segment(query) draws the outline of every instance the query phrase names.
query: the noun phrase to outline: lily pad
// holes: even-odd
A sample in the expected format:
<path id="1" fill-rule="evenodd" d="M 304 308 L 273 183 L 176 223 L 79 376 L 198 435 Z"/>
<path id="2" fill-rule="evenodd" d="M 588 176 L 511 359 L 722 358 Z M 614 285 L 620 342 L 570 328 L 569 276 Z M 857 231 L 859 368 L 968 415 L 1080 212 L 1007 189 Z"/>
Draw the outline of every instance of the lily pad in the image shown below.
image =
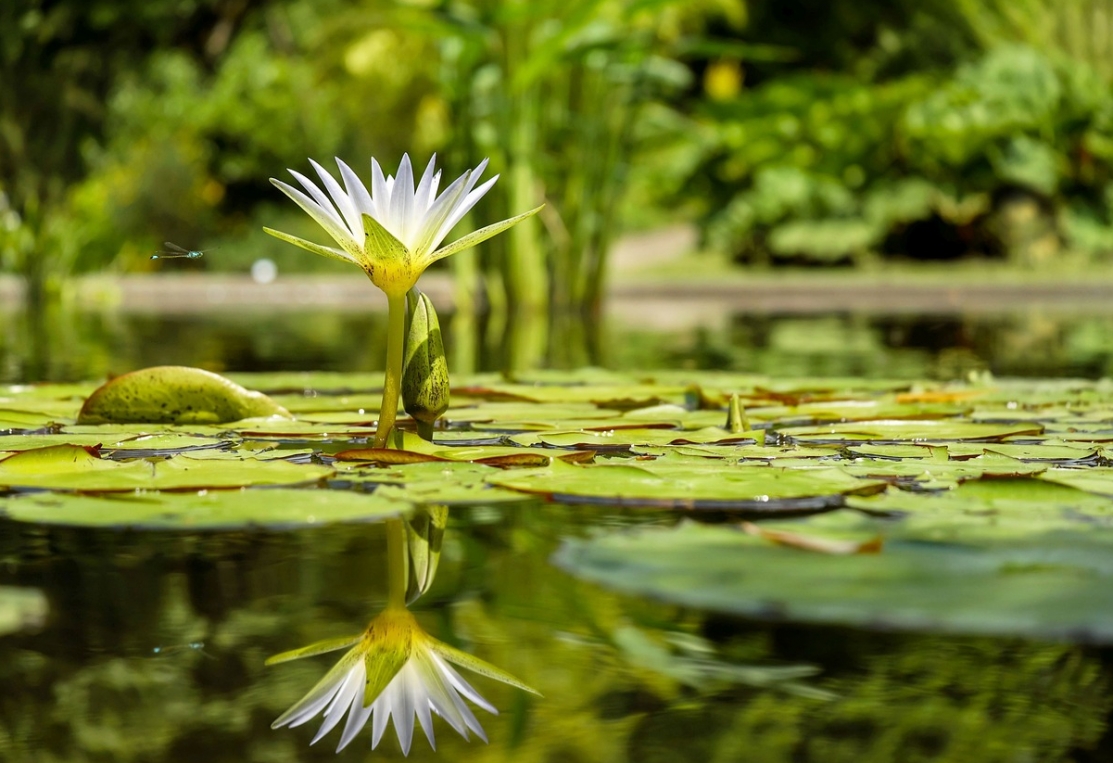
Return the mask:
<path id="1" fill-rule="evenodd" d="M 833 623 L 873 628 L 1061 638 L 1106 643 L 1113 642 L 1113 532 L 1051 534 L 1028 543 L 986 544 L 935 542 L 915 537 L 887 537 L 881 553 L 833 556 L 782 546 L 728 528 L 687 523 L 672 529 L 653 528 L 583 540 L 566 540 L 553 561 L 572 575 L 615 589 L 677 604 L 766 619 Z"/>
<path id="2" fill-rule="evenodd" d="M 292 529 L 337 522 L 374 522 L 403 515 L 412 508 L 409 502 L 385 495 L 314 489 L 247 489 L 226 491 L 206 490 L 182 493 L 153 492 L 135 495 L 97 497 L 67 494 L 35 494 L 0 499 L 0 512 L 17 521 L 50 524 L 105 527 L 129 527 L 172 530 L 204 530 L 253 528 Z"/>
<path id="3" fill-rule="evenodd" d="M 497 468 L 476 463 L 441 461 L 399 465 L 388 468 L 355 469 L 338 472 L 338 478 L 356 483 L 376 483 L 382 486 L 375 491 L 418 504 L 473 505 L 527 501 L 532 499 L 531 495 L 496 487 L 488 483 L 488 478 L 501 473 Z"/>
<path id="4" fill-rule="evenodd" d="M 17 453 L 0 461 L 0 486 L 11 488 L 39 488 L 96 492 L 128 491 L 138 489 L 163 489 L 229 488 L 256 485 L 286 485 L 315 482 L 333 474 L 332 468 L 311 464 L 300 465 L 278 460 L 260 460 L 247 458 L 239 461 L 209 460 L 194 460 L 182 455 L 165 460 L 138 460 L 123 462 L 103 459 L 95 449 L 69 445 L 60 445 Z"/>
<path id="5" fill-rule="evenodd" d="M 844 495 L 851 493 L 869 493 L 884 489 L 885 482 L 857 479 L 836 468 L 795 471 L 779 469 L 763 465 L 740 465 L 727 469 L 711 460 L 701 466 L 683 462 L 670 468 L 658 463 L 571 465 L 555 462 L 547 468 L 515 471 L 490 477 L 488 482 L 505 488 L 544 495 L 556 500 L 579 503 L 586 502 L 610 505 L 698 509 L 731 509 L 757 512 L 818 510 L 842 505 Z"/>
<path id="6" fill-rule="evenodd" d="M 78 414 L 78 424 L 112 423 L 223 423 L 258 417 L 279 416 L 289 418 L 290 413 L 261 393 L 250 391 L 221 376 L 201 369 L 176 366 L 162 366 L 136 371 L 111 379 L 91 394 Z"/>
<path id="7" fill-rule="evenodd" d="M 827 443 L 852 443 L 868 441 L 874 444 L 885 443 L 933 442 L 960 441 L 997 442 L 1009 437 L 1024 435 L 1037 436 L 1043 434 L 1043 427 L 1038 424 L 995 424 L 975 423 L 953 420 L 880 420 L 832 424 L 808 427 L 773 428 L 767 436 L 781 442 L 811 445 Z"/>

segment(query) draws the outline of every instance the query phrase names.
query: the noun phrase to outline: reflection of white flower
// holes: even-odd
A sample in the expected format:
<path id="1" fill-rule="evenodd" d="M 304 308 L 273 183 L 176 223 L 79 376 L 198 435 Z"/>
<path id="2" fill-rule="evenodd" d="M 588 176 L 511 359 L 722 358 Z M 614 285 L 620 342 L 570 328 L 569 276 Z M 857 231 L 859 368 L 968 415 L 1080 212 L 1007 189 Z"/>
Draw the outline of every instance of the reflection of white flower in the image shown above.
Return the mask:
<path id="1" fill-rule="evenodd" d="M 435 170 L 435 157 L 431 160 L 415 189 L 413 169 L 408 155 L 404 155 L 396 177 L 384 175 L 378 162 L 372 158 L 372 182 L 370 191 L 344 162 L 337 159 L 343 186 L 326 170 L 310 159 L 325 190 L 300 173 L 289 170 L 306 192 L 274 178 L 271 182 L 299 205 L 330 235 L 340 248 L 321 246 L 272 229 L 264 229 L 271 235 L 318 254 L 355 263 L 361 266 L 375 284 L 388 293 L 406 293 L 431 263 L 482 242 L 537 211 L 533 210 L 473 232 L 440 249 L 438 245 L 493 185 L 498 175 L 476 188 L 487 162 L 467 171 L 438 195 L 440 172 Z"/>
<path id="2" fill-rule="evenodd" d="M 439 715 L 467 740 L 469 730 L 487 742 L 483 729 L 465 699 L 494 714 L 498 712 L 451 666 L 450 662 L 532 693 L 538 693 L 501 669 L 436 640 L 424 632 L 407 610 L 393 606 L 382 613 L 360 637 L 320 643 L 273 657 L 266 662 L 272 664 L 355 645 L 308 694 L 273 722 L 272 728 L 302 725 L 320 713 L 325 720 L 311 743 L 318 741 L 348 715 L 337 750 L 346 747 L 370 719 L 372 723 L 372 749 L 378 746 L 391 716 L 403 753 L 408 755 L 412 739 L 415 715 L 434 750 L 433 714 Z"/>

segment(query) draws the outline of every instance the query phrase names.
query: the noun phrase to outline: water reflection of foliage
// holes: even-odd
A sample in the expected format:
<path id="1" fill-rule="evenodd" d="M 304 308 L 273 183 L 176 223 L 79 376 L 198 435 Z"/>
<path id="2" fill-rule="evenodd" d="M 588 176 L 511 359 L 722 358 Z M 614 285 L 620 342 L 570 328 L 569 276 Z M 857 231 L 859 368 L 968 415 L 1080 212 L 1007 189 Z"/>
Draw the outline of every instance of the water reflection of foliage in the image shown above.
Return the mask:
<path id="1" fill-rule="evenodd" d="M 785 376 L 848 376 L 958 379 L 973 370 L 991 369 L 999 375 L 1096 377 L 1113 373 L 1113 318 L 1099 314 L 1065 314 L 1031 308 L 1027 312 L 979 316 L 850 314 L 829 316 L 738 314 L 716 326 L 646 332 L 613 318 L 604 331 L 586 331 L 581 320 L 556 337 L 548 364 L 559 369 L 581 366 L 586 362 L 611 368 L 686 367 L 741 370 Z M 372 313 L 351 315 L 311 310 L 281 316 L 214 310 L 199 316 L 158 316 L 109 312 L 81 312 L 52 308 L 36 330 L 22 315 L 0 316 L 0 382 L 90 379 L 125 369 L 172 363 L 219 370 L 264 371 L 280 370 L 369 371 L 377 368 L 386 317 Z M 480 336 L 463 343 L 455 316 L 444 322 L 448 344 L 471 344 L 479 355 L 471 360 L 478 371 L 505 367 L 510 353 L 499 325 L 468 324 Z M 353 352 L 350 336 L 367 337 Z"/>
<path id="2" fill-rule="evenodd" d="M 732 761 L 1012 761 L 1019 749 L 1035 760 L 1056 760 L 1097 743 L 1111 708 L 1109 672 L 1096 655 L 1072 646 L 969 638 L 881 635 L 840 629 L 756 624 L 616 595 L 559 574 L 547 561 L 560 535 L 576 527 L 666 521 L 658 512 L 612 513 L 551 506 L 531 513 L 491 508 L 455 512 L 435 582 L 423 597 L 417 615 L 429 633 L 529 679 L 547 694 L 544 702 L 522 702 L 516 690 L 485 681 L 479 689 L 504 713 L 484 724 L 493 742 L 488 748 L 442 733 L 437 756 L 482 761 Z M 50 597 L 55 618 L 42 633 L 0 639 L 0 757 L 41 761 L 336 760 L 331 744 L 306 748 L 304 734 L 271 732 L 267 725 L 317 681 L 330 658 L 265 669 L 263 659 L 294 644 L 350 632 L 352 623 L 386 602 L 380 567 L 384 538 L 382 526 L 350 526 L 296 534 L 144 535 L 51 529 L 0 533 L 5 582 L 39 585 Z M 675 656 L 677 640 L 708 644 L 725 665 L 813 665 L 821 670 L 809 683 L 834 695 L 828 702 L 752 685 L 714 681 L 697 686 L 632 659 L 614 644 L 623 628 L 635 628 Z M 202 638 L 214 660 L 188 649 L 160 659 L 149 656 L 151 645 Z"/>

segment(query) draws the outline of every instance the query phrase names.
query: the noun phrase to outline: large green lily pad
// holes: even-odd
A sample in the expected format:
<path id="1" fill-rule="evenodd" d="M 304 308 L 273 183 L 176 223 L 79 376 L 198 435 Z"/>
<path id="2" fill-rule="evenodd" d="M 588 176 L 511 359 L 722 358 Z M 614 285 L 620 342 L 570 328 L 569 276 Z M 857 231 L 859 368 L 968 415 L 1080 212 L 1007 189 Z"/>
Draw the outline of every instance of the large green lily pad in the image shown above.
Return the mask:
<path id="1" fill-rule="evenodd" d="M 95 449 L 69 445 L 60 445 L 20 452 L 0 460 L 0 487 L 15 488 L 38 488 L 92 492 L 113 492 L 140 489 L 174 490 L 204 488 L 229 488 L 253 485 L 287 485 L 316 482 L 331 475 L 334 470 L 322 465 L 292 463 L 280 460 L 261 460 L 248 457 L 239 461 L 215 460 L 194 460 L 182 455 L 167 459 L 142 459 L 123 462 L 101 458 Z"/>
<path id="2" fill-rule="evenodd" d="M 783 510 L 821 509 L 841 505 L 845 494 L 876 492 L 884 488 L 885 482 L 857 479 L 837 468 L 822 468 L 796 471 L 780 469 L 766 465 L 740 465 L 727 469 L 712 460 L 701 463 L 686 461 L 674 465 L 663 463 L 611 463 L 595 465 L 572 465 L 556 462 L 545 468 L 510 472 L 490 477 L 488 482 L 505 488 L 544 495 L 553 499 L 566 501 L 591 500 L 612 505 L 645 506 L 676 508 L 736 509 L 756 512 Z"/>
<path id="3" fill-rule="evenodd" d="M 1054 532 L 1001 543 L 937 541 L 912 533 L 891 532 L 879 554 L 826 555 L 774 544 L 727 527 L 686 524 L 670 529 L 646 529 L 583 540 L 566 540 L 553 561 L 572 575 L 618 590 L 678 604 L 759 618 L 845 624 L 875 628 L 989 634 L 1016 634 L 1113 643 L 1113 532 Z M 808 523 L 801 523 L 800 533 L 808 532 Z"/>
<path id="4" fill-rule="evenodd" d="M 254 528 L 295 529 L 336 522 L 371 522 L 404 515 L 413 505 L 395 496 L 315 489 L 247 489 L 222 491 L 206 490 L 178 493 L 154 492 L 96 497 L 70 494 L 35 494 L 0 499 L 0 513 L 18 521 L 48 524 L 108 527 L 131 527 L 168 530 L 205 530 Z"/>

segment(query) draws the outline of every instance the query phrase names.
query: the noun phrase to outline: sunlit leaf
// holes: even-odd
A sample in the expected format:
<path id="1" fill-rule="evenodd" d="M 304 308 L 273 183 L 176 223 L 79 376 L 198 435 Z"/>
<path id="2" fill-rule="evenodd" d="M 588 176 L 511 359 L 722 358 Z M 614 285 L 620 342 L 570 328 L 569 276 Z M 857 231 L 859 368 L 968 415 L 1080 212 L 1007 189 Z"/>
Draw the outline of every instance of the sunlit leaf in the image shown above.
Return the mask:
<path id="1" fill-rule="evenodd" d="M 260 527 L 280 529 L 314 526 L 335 522 L 372 522 L 402 515 L 409 510 L 410 503 L 383 495 L 312 489 L 249 489 L 221 491 L 207 490 L 188 492 L 150 492 L 125 496 L 115 495 L 100 497 L 66 494 L 34 494 L 0 499 L 0 513 L 18 521 L 51 524 L 111 527 L 138 527 L 155 529 L 202 530 Z"/>
<path id="2" fill-rule="evenodd" d="M 177 366 L 160 366 L 136 371 L 111 379 L 91 394 L 78 414 L 78 422 L 84 424 L 111 422 L 172 423 L 217 423 L 237 421 L 249 418 L 279 416 L 289 418 L 288 412 L 261 393 L 250 391 L 221 376 L 201 369 Z"/>

